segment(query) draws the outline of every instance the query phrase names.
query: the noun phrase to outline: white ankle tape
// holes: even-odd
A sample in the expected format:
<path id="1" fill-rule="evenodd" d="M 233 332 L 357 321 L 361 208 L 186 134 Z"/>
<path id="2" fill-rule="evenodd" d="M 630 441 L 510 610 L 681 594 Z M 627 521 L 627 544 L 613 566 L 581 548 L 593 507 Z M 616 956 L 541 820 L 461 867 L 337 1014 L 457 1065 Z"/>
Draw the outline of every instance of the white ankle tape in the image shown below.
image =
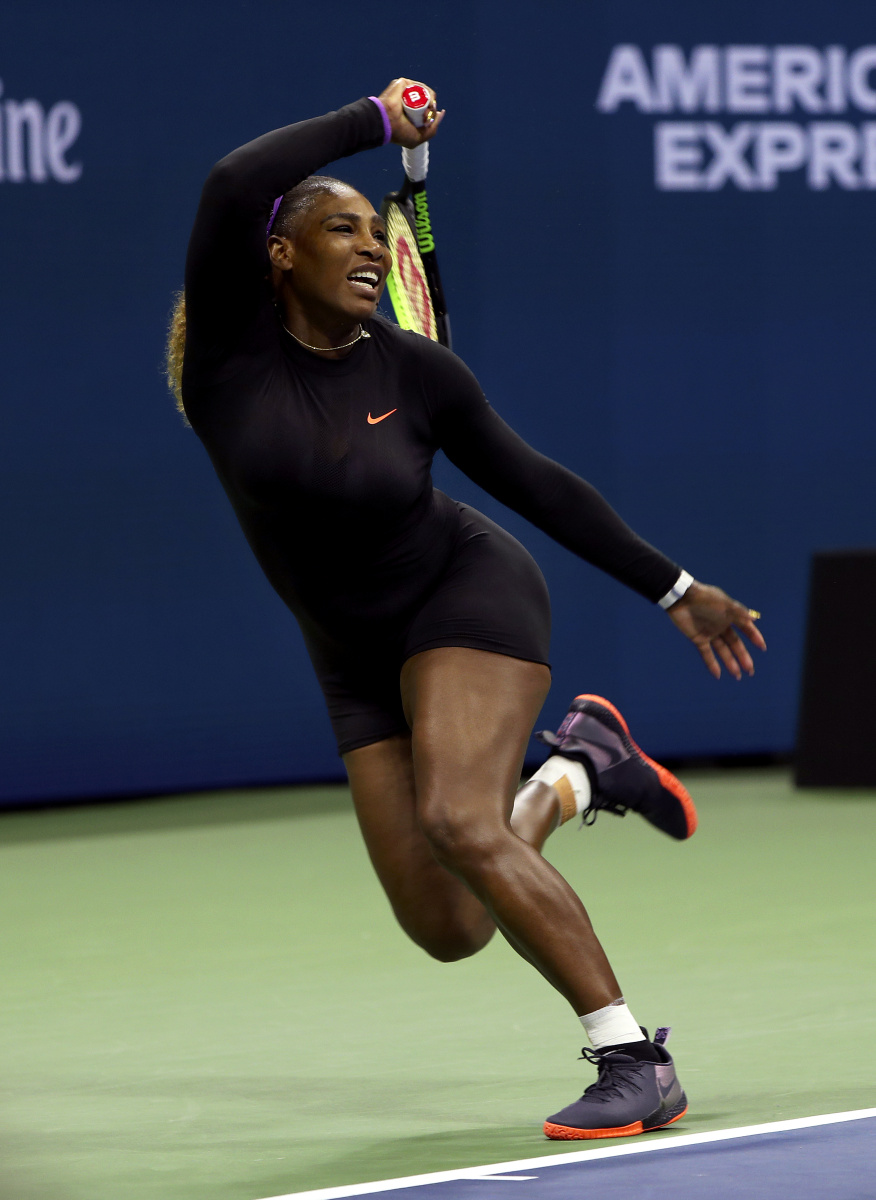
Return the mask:
<path id="1" fill-rule="evenodd" d="M 594 1049 L 599 1049 L 605 1046 L 621 1045 L 646 1039 L 622 997 L 618 1001 L 579 1018 Z"/>
<path id="2" fill-rule="evenodd" d="M 582 763 L 554 754 L 532 776 L 530 782 L 537 781 L 553 786 L 559 795 L 561 806 L 561 823 L 585 811 L 590 804 L 591 792 L 589 777 Z"/>

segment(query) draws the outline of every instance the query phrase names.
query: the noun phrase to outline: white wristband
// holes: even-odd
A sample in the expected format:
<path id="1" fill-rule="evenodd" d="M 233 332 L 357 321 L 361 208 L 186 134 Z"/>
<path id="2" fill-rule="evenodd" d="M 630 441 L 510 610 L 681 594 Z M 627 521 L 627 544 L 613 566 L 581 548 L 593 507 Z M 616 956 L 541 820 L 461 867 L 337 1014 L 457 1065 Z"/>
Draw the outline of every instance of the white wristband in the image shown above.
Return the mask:
<path id="1" fill-rule="evenodd" d="M 682 570 L 673 588 L 657 601 L 660 607 L 665 610 L 682 598 L 694 582 L 694 578 L 686 571 Z"/>

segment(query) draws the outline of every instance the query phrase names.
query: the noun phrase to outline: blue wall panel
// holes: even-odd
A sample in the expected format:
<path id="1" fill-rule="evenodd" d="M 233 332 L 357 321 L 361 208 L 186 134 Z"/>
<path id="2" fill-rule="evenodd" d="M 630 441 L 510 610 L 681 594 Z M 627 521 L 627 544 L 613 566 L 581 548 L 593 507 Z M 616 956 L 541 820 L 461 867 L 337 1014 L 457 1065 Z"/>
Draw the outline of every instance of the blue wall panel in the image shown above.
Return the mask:
<path id="1" fill-rule="evenodd" d="M 340 768 L 296 626 L 259 574 L 196 438 L 180 424 L 161 381 L 162 342 L 172 291 L 180 285 L 187 234 L 205 172 L 225 151 L 270 127 L 335 107 L 405 72 L 436 84 L 449 115 L 433 151 L 432 200 L 458 351 L 477 372 L 495 406 L 535 445 L 593 480 L 638 530 L 694 572 L 763 610 L 770 651 L 753 681 L 714 683 L 661 613 L 575 560 L 439 462 L 438 485 L 480 504 L 532 548 L 547 573 L 555 605 L 555 686 L 544 719 L 554 724 L 575 690 L 602 690 L 616 698 L 654 754 L 789 751 L 793 741 L 808 561 L 813 548 L 874 543 L 876 422 L 873 415 L 873 220 L 876 197 L 876 67 L 861 49 L 876 41 L 867 3 L 703 6 L 691 0 L 440 4 L 426 37 L 409 5 L 195 2 L 133 6 L 14 1 L 0 10 L 0 264 L 4 432 L 0 445 L 0 798 L 10 802 L 331 776 Z M 640 97 L 603 112 L 595 105 L 615 46 L 643 64 Z M 399 178 L 396 148 L 344 160 L 337 171 L 376 200 Z M 748 139 L 734 176 L 707 191 L 711 138 L 728 139 Z M 694 47 L 714 47 L 718 74 L 673 92 L 668 60 L 690 69 Z M 785 104 L 774 46 L 806 47 L 797 102 Z M 656 184 L 656 136 L 682 147 L 674 172 L 699 186 L 667 189 Z M 799 148 L 800 165 L 769 176 L 768 138 Z M 35 108 L 41 105 L 40 147 L 29 145 Z M 742 65 L 725 47 L 754 47 Z"/>

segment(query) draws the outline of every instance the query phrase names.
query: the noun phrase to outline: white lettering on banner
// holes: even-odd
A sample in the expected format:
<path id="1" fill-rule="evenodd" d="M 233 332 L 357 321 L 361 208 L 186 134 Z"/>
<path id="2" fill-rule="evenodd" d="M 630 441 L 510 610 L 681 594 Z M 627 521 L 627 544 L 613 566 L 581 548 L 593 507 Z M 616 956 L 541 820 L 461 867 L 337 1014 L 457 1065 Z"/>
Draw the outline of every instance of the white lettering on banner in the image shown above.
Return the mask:
<path id="1" fill-rule="evenodd" d="M 0 100 L 0 182 L 23 183 L 44 183 L 52 179 L 62 183 L 73 183 L 81 177 L 83 167 L 80 162 L 68 162 L 66 156 L 81 131 L 82 122 L 80 110 L 71 101 L 61 101 L 53 105 L 47 112 L 38 100 L 30 98 L 23 101 Z M 0 98 L 3 94 L 3 85 L 0 81 Z"/>
<path id="2" fill-rule="evenodd" d="M 741 123 L 726 132 L 720 124 L 707 123 L 702 126 L 703 134 L 707 144 L 714 154 L 705 176 L 705 187 L 709 190 L 720 189 L 728 179 L 734 181 L 740 189 L 751 190 L 756 186 L 754 175 L 743 155 L 754 139 L 755 126 L 749 123 Z"/>
<path id="3" fill-rule="evenodd" d="M 699 126 L 695 123 L 661 122 L 655 126 L 655 168 L 657 187 L 664 190 L 697 190 L 701 188 L 701 170 L 703 155 L 698 133 Z"/>
<path id="4" fill-rule="evenodd" d="M 854 189 L 860 186 L 860 178 L 856 173 L 855 167 L 861 152 L 858 130 L 845 122 L 815 123 L 811 127 L 811 149 L 808 167 L 808 177 L 810 186 L 815 189 L 825 189 L 834 180 L 844 189 Z"/>
<path id="5" fill-rule="evenodd" d="M 876 46 L 864 47 L 856 53 L 850 61 L 848 70 L 849 86 L 849 94 L 855 105 L 866 112 L 876 112 L 876 92 L 870 82 L 870 74 L 876 67 Z"/>
<path id="6" fill-rule="evenodd" d="M 672 45 L 655 46 L 653 53 L 654 69 L 654 98 L 652 104 L 652 111 L 671 112 L 675 107 L 685 112 L 693 112 L 702 109 L 709 112 L 720 111 L 720 89 L 718 63 L 718 48 L 713 46 L 700 46 L 695 48 L 691 55 L 690 66 L 686 65 L 683 53 L 680 47 Z"/>
<path id="7" fill-rule="evenodd" d="M 652 91 L 648 69 L 643 56 L 638 47 L 629 45 L 621 45 L 614 48 L 602 84 L 596 104 L 601 111 L 612 112 L 624 101 L 632 101 L 642 112 L 650 112 L 653 107 Z"/>
<path id="8" fill-rule="evenodd" d="M 876 123 L 869 123 L 863 127 L 863 163 L 862 168 L 864 187 L 876 189 Z"/>
<path id="9" fill-rule="evenodd" d="M 739 123 L 728 129 L 717 123 L 659 122 L 655 126 L 655 181 L 658 189 L 670 191 L 718 190 L 730 182 L 741 190 L 773 190 L 779 186 L 780 174 L 806 167 L 806 182 L 813 191 L 836 186 L 845 190 L 876 189 L 876 122 L 867 122 L 859 126 L 844 122 L 814 122 L 804 126 L 789 122 Z"/>
<path id="10" fill-rule="evenodd" d="M 815 113 L 823 112 L 826 100 L 819 94 L 818 89 L 826 74 L 823 58 L 815 48 L 804 46 L 778 46 L 775 51 L 773 87 L 774 107 L 777 112 L 790 112 L 796 103 L 805 111 Z"/>
<path id="11" fill-rule="evenodd" d="M 644 114 L 685 113 L 687 121 L 657 120 L 654 125 L 654 176 L 657 189 L 669 191 L 715 191 L 729 185 L 743 191 L 770 191 L 780 186 L 782 176 L 798 170 L 809 189 L 876 189 L 876 121 L 819 120 L 804 123 L 791 120 L 750 119 L 795 112 L 830 116 L 854 109 L 867 114 L 876 113 L 876 44 L 851 50 L 835 44 L 822 49 L 807 45 L 698 45 L 686 53 L 680 45 L 662 44 L 652 47 L 649 58 L 638 45 L 624 44 L 613 47 L 597 95 L 596 108 L 607 115 L 629 106 Z M 715 120 L 691 121 L 689 114 L 744 114 L 748 119 L 727 125 Z"/>
<path id="12" fill-rule="evenodd" d="M 770 60 L 765 46 L 731 46 L 726 49 L 725 69 L 726 75 L 726 107 L 732 113 L 761 113 L 769 111 L 770 106 L 768 65 Z"/>
<path id="13" fill-rule="evenodd" d="M 757 169 L 760 186 L 767 190 L 775 189 L 778 185 L 779 172 L 799 169 L 805 163 L 807 155 L 807 140 L 806 135 L 800 126 L 791 122 L 764 122 L 759 130 Z"/>

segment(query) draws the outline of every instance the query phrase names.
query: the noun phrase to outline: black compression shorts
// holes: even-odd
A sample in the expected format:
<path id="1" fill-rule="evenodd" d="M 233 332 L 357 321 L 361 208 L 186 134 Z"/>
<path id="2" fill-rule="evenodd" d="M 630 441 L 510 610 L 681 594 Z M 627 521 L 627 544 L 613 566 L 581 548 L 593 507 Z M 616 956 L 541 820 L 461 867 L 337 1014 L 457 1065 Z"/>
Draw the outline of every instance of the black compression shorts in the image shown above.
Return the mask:
<path id="1" fill-rule="evenodd" d="M 459 646 L 494 652 L 525 660 L 548 664 L 550 629 L 550 603 L 544 576 L 527 550 L 507 532 L 473 508 L 459 503 L 460 531 L 450 562 L 438 583 L 412 615 L 393 635 L 380 638 L 375 644 L 327 648 L 308 640 L 308 647 L 326 702 L 340 754 L 410 731 L 401 704 L 399 676 L 403 663 L 416 653 L 443 646 Z"/>

